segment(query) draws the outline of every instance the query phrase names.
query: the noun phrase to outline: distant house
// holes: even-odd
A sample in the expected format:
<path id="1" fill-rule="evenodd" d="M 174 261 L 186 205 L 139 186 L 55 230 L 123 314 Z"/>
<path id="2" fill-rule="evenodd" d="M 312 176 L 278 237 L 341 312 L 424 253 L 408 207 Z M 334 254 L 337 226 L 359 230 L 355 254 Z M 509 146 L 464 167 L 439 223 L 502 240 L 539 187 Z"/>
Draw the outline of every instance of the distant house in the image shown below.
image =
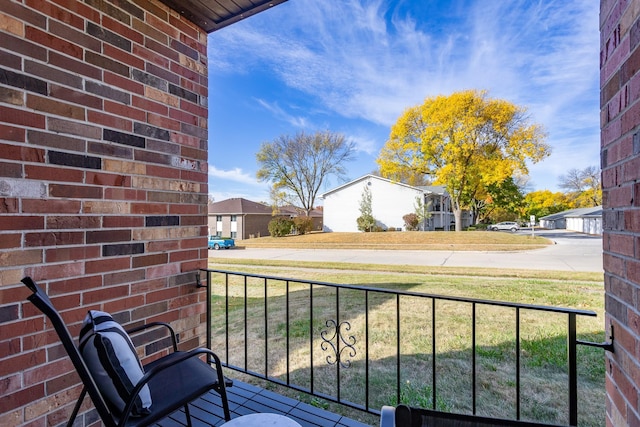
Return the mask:
<path id="1" fill-rule="evenodd" d="M 552 214 L 539 218 L 540 227 L 548 229 L 566 229 L 566 223 L 565 212 L 560 212 Z"/>
<path id="2" fill-rule="evenodd" d="M 602 235 L 602 207 L 597 205 L 597 207 L 577 209 L 566 216 L 566 229 L 569 230 L 576 231 L 588 234 Z"/>
<path id="3" fill-rule="evenodd" d="M 301 208 L 291 205 L 289 205 L 278 208 L 279 215 L 287 216 L 292 219 L 296 217 L 302 217 L 307 216 L 305 210 Z M 312 231 L 319 231 L 323 229 L 323 208 L 315 208 L 310 211 L 308 216 L 312 219 L 313 225 Z"/>
<path id="4" fill-rule="evenodd" d="M 272 207 L 264 204 L 255 202 L 242 198 L 233 198 L 211 203 L 208 207 L 208 220 L 209 234 L 224 237 L 229 237 L 240 240 L 270 235 L 267 224 L 276 216 L 292 218 L 300 216 L 306 216 L 306 212 L 300 208 L 290 205 L 279 208 L 278 212 L 274 215 Z M 313 209 L 309 215 L 313 221 L 313 230 L 322 230 L 323 214 L 322 209 Z"/>
<path id="5" fill-rule="evenodd" d="M 211 203 L 208 207 L 208 220 L 209 234 L 224 237 L 229 237 L 239 240 L 269 235 L 268 225 L 272 218 L 272 208 L 264 204 L 255 202 L 242 198 L 232 198 L 217 202 Z"/>
<path id="6" fill-rule="evenodd" d="M 369 174 L 335 188 L 323 194 L 324 226 L 324 231 L 349 232 L 357 231 L 357 218 L 361 215 L 360 206 L 364 189 L 369 187 L 372 197 L 372 215 L 377 221 L 377 225 L 384 229 L 393 228 L 399 230 L 405 230 L 403 216 L 415 212 L 416 198 L 420 198 L 430 213 L 430 217 L 424 225 L 424 230 L 453 230 L 454 217 L 450 207 L 450 199 L 443 186 L 430 186 L 418 187 L 412 186 Z M 463 215 L 463 227 L 468 226 L 471 218 L 467 215 Z"/>
<path id="7" fill-rule="evenodd" d="M 540 218 L 540 226 L 547 229 L 565 229 L 584 233 L 602 235 L 602 206 L 596 206 L 598 207 L 581 208 L 569 210 L 545 216 Z"/>

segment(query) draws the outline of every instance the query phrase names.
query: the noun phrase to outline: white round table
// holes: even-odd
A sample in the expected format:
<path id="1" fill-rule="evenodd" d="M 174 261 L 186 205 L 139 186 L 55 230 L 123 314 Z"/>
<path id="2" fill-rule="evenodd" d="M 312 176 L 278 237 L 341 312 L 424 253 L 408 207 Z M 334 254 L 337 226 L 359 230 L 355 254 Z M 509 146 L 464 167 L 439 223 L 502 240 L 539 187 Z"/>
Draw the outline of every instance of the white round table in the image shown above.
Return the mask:
<path id="1" fill-rule="evenodd" d="M 254 414 L 244 415 L 233 419 L 223 424 L 224 427 L 268 427 L 272 426 L 285 427 L 301 427 L 301 425 L 295 421 L 283 415 L 271 413 L 256 413 Z"/>

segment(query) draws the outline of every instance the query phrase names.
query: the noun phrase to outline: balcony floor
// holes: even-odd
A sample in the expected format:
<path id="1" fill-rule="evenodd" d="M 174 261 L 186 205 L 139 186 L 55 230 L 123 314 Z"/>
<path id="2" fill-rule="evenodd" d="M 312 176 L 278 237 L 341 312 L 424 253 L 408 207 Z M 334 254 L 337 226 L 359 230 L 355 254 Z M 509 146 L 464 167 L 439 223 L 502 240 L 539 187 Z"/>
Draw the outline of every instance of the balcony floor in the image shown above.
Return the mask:
<path id="1" fill-rule="evenodd" d="M 294 420 L 304 427 L 364 427 L 368 425 L 278 394 L 234 379 L 234 386 L 227 388 L 229 404 L 232 419 L 244 415 L 261 412 L 277 413 L 288 417 Z M 214 392 L 210 392 L 197 400 L 190 405 L 193 427 L 218 426 L 224 424 L 221 405 L 219 396 Z M 186 427 L 186 418 L 184 412 L 180 411 L 173 414 L 156 425 L 163 427 Z"/>

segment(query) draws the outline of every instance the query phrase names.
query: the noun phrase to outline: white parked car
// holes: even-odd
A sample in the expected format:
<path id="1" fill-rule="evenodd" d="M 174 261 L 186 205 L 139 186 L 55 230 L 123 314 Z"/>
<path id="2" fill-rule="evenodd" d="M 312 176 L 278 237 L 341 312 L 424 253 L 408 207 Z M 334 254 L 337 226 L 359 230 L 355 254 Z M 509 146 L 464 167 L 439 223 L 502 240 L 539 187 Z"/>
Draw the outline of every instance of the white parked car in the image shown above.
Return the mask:
<path id="1" fill-rule="evenodd" d="M 519 226 L 517 222 L 508 221 L 504 221 L 496 224 L 490 225 L 488 228 L 493 231 L 503 230 L 507 230 L 513 232 L 515 232 L 519 230 Z"/>

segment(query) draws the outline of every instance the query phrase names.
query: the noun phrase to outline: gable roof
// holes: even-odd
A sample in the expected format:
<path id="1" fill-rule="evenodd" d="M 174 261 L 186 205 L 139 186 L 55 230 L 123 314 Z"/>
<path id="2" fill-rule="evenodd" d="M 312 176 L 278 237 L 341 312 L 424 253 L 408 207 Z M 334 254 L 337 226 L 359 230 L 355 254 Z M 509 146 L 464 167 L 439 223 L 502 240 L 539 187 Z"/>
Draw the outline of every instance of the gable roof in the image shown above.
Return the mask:
<path id="1" fill-rule="evenodd" d="M 272 215 L 272 208 L 264 204 L 255 202 L 242 198 L 232 198 L 217 202 L 211 203 L 208 207 L 208 214 L 246 215 L 248 214 L 255 215 Z"/>
<path id="2" fill-rule="evenodd" d="M 446 191 L 446 186 L 441 185 L 437 186 L 433 185 L 435 186 L 420 186 L 416 188 L 418 188 L 429 194 L 442 195 L 449 195 Z"/>
<path id="3" fill-rule="evenodd" d="M 297 207 L 293 205 L 287 205 L 285 206 L 279 207 L 280 214 L 295 216 L 304 216 L 305 210 L 301 208 Z M 316 208 L 313 208 L 309 214 L 309 217 L 323 217 L 323 211 Z"/>
<path id="4" fill-rule="evenodd" d="M 597 207 L 580 208 L 572 209 L 552 214 L 539 218 L 541 220 L 549 221 L 553 221 L 569 217 L 594 216 L 602 216 L 602 206 L 595 206 Z"/>
<path id="5" fill-rule="evenodd" d="M 573 210 L 565 216 L 570 217 L 587 217 L 602 216 L 602 206 L 595 206 L 597 207 L 582 208 Z"/>
<path id="6" fill-rule="evenodd" d="M 397 185 L 425 193 L 430 194 L 445 195 L 446 193 L 445 186 L 413 186 L 397 181 L 392 180 L 375 175 L 371 174 L 368 174 L 361 177 L 351 181 L 343 184 L 324 193 L 319 198 L 325 198 L 325 196 L 338 191 L 362 181 L 369 180 L 373 179 L 383 181 L 392 184 Z"/>
<path id="7" fill-rule="evenodd" d="M 420 190 L 414 187 L 404 184 L 397 182 L 371 174 L 368 174 L 361 177 L 343 184 L 328 191 L 324 193 L 319 197 L 323 198 L 332 193 L 337 192 L 345 188 L 366 180 L 371 180 L 371 179 L 384 181 L 389 183 L 396 184 L 417 190 Z"/>

